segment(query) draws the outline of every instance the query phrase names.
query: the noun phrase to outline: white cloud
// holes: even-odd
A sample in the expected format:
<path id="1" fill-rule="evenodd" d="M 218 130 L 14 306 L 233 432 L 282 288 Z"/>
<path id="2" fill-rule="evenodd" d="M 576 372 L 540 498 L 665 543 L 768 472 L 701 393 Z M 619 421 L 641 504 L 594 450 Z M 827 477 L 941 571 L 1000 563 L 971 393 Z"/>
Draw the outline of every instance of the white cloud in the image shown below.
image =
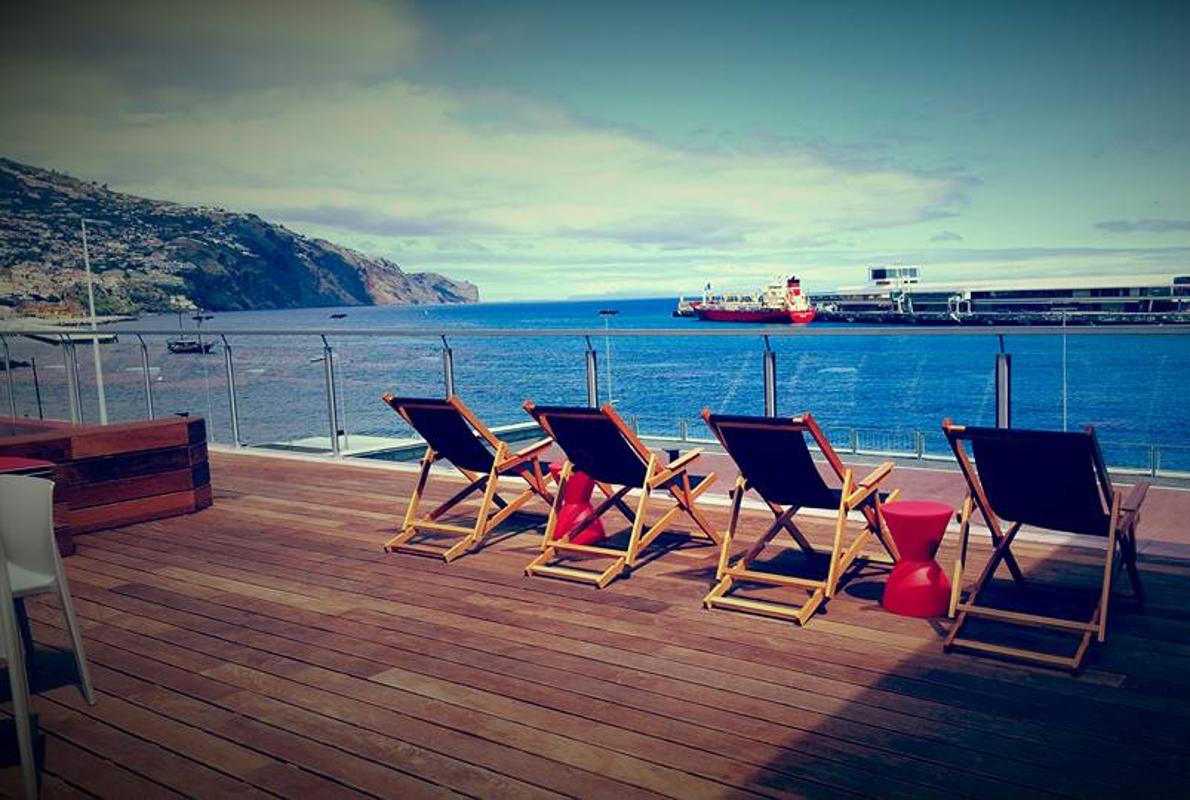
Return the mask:
<path id="1" fill-rule="evenodd" d="M 114 188 L 154 197 L 256 212 L 341 243 L 392 257 L 411 270 L 435 269 L 478 282 L 488 298 L 568 295 L 639 287 L 642 292 L 667 291 L 733 265 L 750 280 L 787 270 L 807 242 L 828 241 L 839 234 L 901 226 L 936 217 L 962 196 L 967 184 L 955 175 L 921 173 L 876 161 L 841 162 L 799 145 L 731 152 L 678 147 L 633 131 L 597 124 L 528 98 L 420 85 L 400 76 L 398 67 L 423 38 L 414 21 L 398 7 L 358 0 L 331 8 L 321 3 L 243 4 L 227 1 L 211 4 L 127 3 L 108 15 L 96 4 L 25 15 L 31 34 L 62 13 L 82 15 L 53 54 L 10 53 L 30 79 L 4 90 L 0 148 L 10 156 L 107 182 Z"/>

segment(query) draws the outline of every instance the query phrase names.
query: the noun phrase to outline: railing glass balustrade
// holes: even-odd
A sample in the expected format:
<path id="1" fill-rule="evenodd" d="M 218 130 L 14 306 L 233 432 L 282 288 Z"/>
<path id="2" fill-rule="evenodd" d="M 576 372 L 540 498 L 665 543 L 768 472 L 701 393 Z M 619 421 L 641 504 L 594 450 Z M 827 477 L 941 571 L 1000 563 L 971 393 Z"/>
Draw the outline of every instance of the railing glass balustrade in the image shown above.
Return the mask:
<path id="1" fill-rule="evenodd" d="M 1180 329 L 876 329 L 812 326 L 806 329 L 704 328 L 697 330 L 500 330 L 454 329 L 383 331 L 343 328 L 322 331 L 204 330 L 209 353 L 169 353 L 169 331 L 142 328 L 100 330 L 117 338 L 99 345 L 107 418 L 114 422 L 148 417 L 182 413 L 204 415 L 213 443 L 246 445 L 331 453 L 331 393 L 339 455 L 377 455 L 410 443 L 416 436 L 379 399 L 383 390 L 412 395 L 442 395 L 450 374 L 457 392 L 491 427 L 522 426 L 528 421 L 520 402 L 587 404 L 591 360 L 600 403 L 610 399 L 643 435 L 694 441 L 709 436 L 697 412 L 704 407 L 720 413 L 762 414 L 766 408 L 765 349 L 776 353 L 772 390 L 778 415 L 813 411 L 839 451 L 924 459 L 951 457 L 939 426 L 944 416 L 969 424 L 994 425 L 997 419 L 994 362 L 1001 349 L 1011 355 L 1011 419 L 1013 426 L 1076 430 L 1094 424 L 1111 466 L 1172 477 L 1190 473 L 1190 399 L 1179 389 L 1190 370 L 1190 337 Z M 13 367 L 0 376 L 0 415 L 99 421 L 98 376 L 85 330 L 59 329 L 78 339 L 69 347 L 42 330 L 37 341 L 16 330 L 2 332 Z M 334 371 L 328 382 L 326 364 L 328 345 Z M 236 391 L 229 392 L 229 360 Z"/>

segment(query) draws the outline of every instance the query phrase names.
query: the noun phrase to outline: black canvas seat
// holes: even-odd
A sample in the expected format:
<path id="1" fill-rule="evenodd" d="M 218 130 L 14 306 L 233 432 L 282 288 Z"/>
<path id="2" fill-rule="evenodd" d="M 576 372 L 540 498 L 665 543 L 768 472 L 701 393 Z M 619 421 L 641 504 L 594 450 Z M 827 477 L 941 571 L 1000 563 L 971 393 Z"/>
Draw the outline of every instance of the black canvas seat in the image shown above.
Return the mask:
<path id="1" fill-rule="evenodd" d="M 839 459 L 811 414 L 790 418 L 715 415 L 704 409 L 701 415 L 741 472 L 733 490 L 729 527 L 723 539 L 716 576 L 717 584 L 703 600 L 706 607 L 739 610 L 807 623 L 820 605 L 835 593 L 840 579 L 874 536 L 895 559 L 895 549 L 881 528 L 879 506 L 897 495 L 878 491 L 894 466 L 887 461 L 858 482 Z M 773 538 L 784 529 L 809 557 L 816 552 L 793 518 L 803 508 L 836 511 L 836 527 L 825 578 L 783 574 L 754 568 L 754 563 Z M 774 521 L 753 545 L 733 562 L 730 549 L 738 528 L 742 499 L 749 489 L 756 492 L 774 515 Z M 802 587 L 811 591 L 809 599 L 799 606 L 767 600 L 751 599 L 731 594 L 743 582 Z M 807 436 L 815 443 L 841 485 L 837 488 L 828 485 L 810 453 Z M 864 519 L 863 528 L 844 550 L 844 535 L 849 512 L 858 511 Z"/>
<path id="2" fill-rule="evenodd" d="M 663 465 L 609 404 L 599 408 L 536 405 L 527 400 L 524 407 L 566 455 L 554 503 L 542 542 L 542 553 L 525 568 L 527 574 L 590 582 L 601 588 L 637 564 L 643 552 L 678 514 L 686 514 L 706 537 L 718 544 L 719 536 L 696 506 L 697 498 L 714 483 L 714 474 L 694 476 L 687 469 L 701 454 L 699 447 Z M 571 533 L 555 540 L 562 499 L 567 481 L 575 471 L 588 475 L 600 489 L 605 498 L 571 526 Z M 626 549 L 571 542 L 572 531 L 579 531 L 614 508 L 624 515 L 631 527 Z M 674 501 L 648 529 L 644 528 L 649 502 L 659 492 L 666 492 Z M 612 559 L 609 567 L 596 571 L 556 563 L 571 556 Z M 640 492 L 635 509 L 626 502 L 626 495 L 635 489 Z"/>
<path id="3" fill-rule="evenodd" d="M 959 426 L 945 419 L 942 425 L 969 488 L 961 513 L 961 549 L 955 565 L 950 615 L 956 620 L 945 642 L 946 649 L 963 648 L 1076 669 L 1081 666 L 1093 637 L 1105 642 L 1107 618 L 1113 575 L 1113 561 L 1127 568 L 1136 598 L 1143 604 L 1143 589 L 1136 563 L 1136 526 L 1149 483 L 1140 481 L 1126 497 L 1113 487 L 1092 427 L 1080 432 L 1065 432 Z M 1104 572 L 1092 616 L 1086 621 L 994 608 L 979 602 L 1001 563 L 1008 569 L 1016 585 L 1024 582 L 1024 576 L 1010 548 L 1022 525 L 1104 539 Z M 1010 647 L 962 637 L 963 628 L 976 616 L 1038 628 L 1078 633 L 1079 637 L 1074 654 L 1068 657 L 1021 647 Z M 970 522 L 977 508 L 990 532 L 994 548 L 987 564 L 964 598 L 961 583 L 967 555 Z M 968 456 L 965 444 L 969 444 L 973 456 Z"/>
<path id="4" fill-rule="evenodd" d="M 382 399 L 408 423 L 427 443 L 418 480 L 399 533 L 384 545 L 387 552 L 408 552 L 426 555 L 440 555 L 449 562 L 466 551 L 480 545 L 489 532 L 533 498 L 539 497 L 552 506 L 553 498 L 547 487 L 548 465 L 539 456 L 552 444 L 548 438 L 515 451 L 491 432 L 457 397 L 431 398 L 399 397 L 387 392 Z M 417 514 L 432 465 L 439 461 L 447 461 L 467 478 L 468 484 L 422 518 Z M 438 522 L 441 517 L 475 492 L 483 492 L 475 526 L 469 527 Z M 506 501 L 497 491 L 498 478 L 515 475 L 524 480 L 527 487 L 514 498 Z M 452 534 L 460 539 L 445 550 L 415 539 L 424 538 L 425 534 Z"/>

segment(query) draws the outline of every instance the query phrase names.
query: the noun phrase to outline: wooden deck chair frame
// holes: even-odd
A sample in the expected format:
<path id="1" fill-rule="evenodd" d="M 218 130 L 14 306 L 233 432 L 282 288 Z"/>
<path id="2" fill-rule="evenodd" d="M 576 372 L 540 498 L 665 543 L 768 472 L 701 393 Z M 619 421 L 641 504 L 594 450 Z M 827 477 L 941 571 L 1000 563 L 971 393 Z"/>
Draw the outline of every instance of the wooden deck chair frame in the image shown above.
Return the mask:
<path id="1" fill-rule="evenodd" d="M 420 472 L 407 508 L 400 532 L 383 545 L 386 552 L 401 552 L 442 557 L 447 563 L 466 552 L 479 547 L 493 529 L 535 497 L 539 497 L 553 508 L 554 497 L 548 488 L 548 473 L 544 471 L 540 456 L 553 443 L 547 438 L 514 451 L 483 424 L 456 395 L 444 399 L 395 397 L 390 391 L 381 398 L 414 429 L 418 429 L 409 410 L 419 406 L 436 409 L 451 408 L 494 453 L 487 471 L 466 468 L 450 462 L 469 483 L 422 517 L 418 514 L 433 465 L 440 460 L 450 461 L 449 454 L 437 452 L 429 443 L 420 464 Z M 482 492 L 474 526 L 469 527 L 438 522 L 441 517 L 477 492 Z M 497 492 L 498 479 L 511 475 L 520 476 L 528 486 L 515 497 L 507 501 Z M 411 540 L 426 532 L 456 535 L 458 540 L 445 549 Z"/>
<path id="2" fill-rule="evenodd" d="M 840 579 L 860 556 L 873 537 L 882 545 L 893 563 L 897 557 L 894 543 L 884 530 L 880 508 L 882 503 L 894 501 L 899 494 L 897 489 L 883 499 L 879 490 L 893 468 L 893 462 L 884 462 L 858 482 L 838 457 L 813 416 L 808 413 L 794 418 L 720 417 L 703 408 L 702 417 L 729 455 L 734 456 L 722 428 L 726 425 L 808 433 L 841 483 L 827 575 L 822 580 L 753 569 L 753 563 L 780 531 L 786 531 L 807 556 L 817 552 L 793 520 L 802 507 L 777 503 L 761 494 L 741 473 L 733 489 L 728 526 L 722 541 L 716 573 L 716 585 L 703 599 L 704 607 L 729 609 L 794 621 L 800 626 L 805 625 L 825 602 L 837 592 Z M 755 543 L 733 561 L 731 551 L 739 524 L 742 500 L 749 490 L 757 491 L 775 519 Z M 741 582 L 803 588 L 810 591 L 809 598 L 800 606 L 788 603 L 731 596 L 730 592 Z M 858 510 L 863 515 L 864 527 L 844 548 L 844 538 L 850 512 Z M 867 561 L 881 560 L 866 556 Z"/>
<path id="3" fill-rule="evenodd" d="M 969 489 L 960 511 L 960 547 L 954 568 L 949 616 L 955 620 L 944 642 L 944 650 L 963 649 L 1074 670 L 1080 669 L 1093 638 L 1102 643 L 1106 640 L 1108 610 L 1114 571 L 1121 563 L 1128 571 L 1136 600 L 1143 607 L 1144 593 L 1136 563 L 1136 530 L 1140 517 L 1139 511 L 1149 487 L 1148 481 L 1138 481 L 1126 498 L 1112 486 L 1093 428 L 1089 426 L 1080 434 L 1089 437 L 1093 468 L 1107 520 L 1102 581 L 1091 617 L 1085 621 L 1005 610 L 979 605 L 980 596 L 1002 563 L 1008 568 L 1015 584 L 1025 583 L 1025 578 L 1010 549 L 1023 523 L 1003 520 L 992 506 L 972 460 L 963 444 L 977 437 L 994 435 L 996 429 L 965 427 L 944 419 L 942 426 Z M 1075 653 L 1069 657 L 1018 647 L 1005 646 L 961 637 L 963 627 L 972 617 L 982 617 L 1008 623 L 1080 634 Z M 970 525 L 977 508 L 990 533 L 994 550 L 964 600 L 962 582 L 968 556 Z"/>
<path id="4" fill-rule="evenodd" d="M 720 536 L 696 505 L 698 498 L 714 483 L 715 473 L 710 473 L 693 483 L 687 468 L 703 453 L 702 448 L 695 448 L 664 466 L 608 403 L 599 408 L 539 407 L 527 400 L 523 407 L 565 452 L 565 447 L 555 434 L 549 419 L 564 415 L 602 416 L 608 419 L 642 464 L 644 478 L 640 483 L 615 486 L 608 482 L 595 480 L 604 498 L 587 514 L 575 521 L 567 536 L 554 540 L 566 484 L 576 468 L 569 458 L 564 462 L 541 546 L 541 554 L 525 567 L 526 574 L 590 583 L 601 589 L 636 566 L 643 552 L 678 514 L 685 514 L 693 521 L 702 535 L 718 545 Z M 614 508 L 632 525 L 626 549 L 594 545 L 579 544 L 571 541 L 572 536 Z M 602 570 L 591 570 L 551 563 L 563 557 L 573 555 L 611 559 L 611 564 Z M 663 491 L 667 492 L 674 501 L 651 526 L 645 527 L 650 501 Z M 634 507 L 627 502 L 627 495 L 634 490 L 640 491 Z"/>

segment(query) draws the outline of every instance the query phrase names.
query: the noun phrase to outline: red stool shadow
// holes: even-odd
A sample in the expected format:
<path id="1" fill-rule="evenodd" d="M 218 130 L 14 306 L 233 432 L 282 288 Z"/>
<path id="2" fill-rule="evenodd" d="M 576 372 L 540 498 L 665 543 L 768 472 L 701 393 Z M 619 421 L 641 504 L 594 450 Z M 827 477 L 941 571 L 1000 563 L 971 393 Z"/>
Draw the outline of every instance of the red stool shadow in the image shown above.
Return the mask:
<path id="1" fill-rule="evenodd" d="M 562 502 L 553 539 L 560 539 L 570 533 L 575 524 L 583 516 L 593 511 L 591 498 L 595 483 L 593 479 L 584 473 L 573 470 L 562 494 Z M 606 535 L 600 519 L 595 519 L 569 539 L 572 543 L 589 545 L 599 543 Z M 559 479 L 562 467 L 562 462 L 553 462 L 550 466 L 550 471 L 556 483 Z"/>
<path id="2" fill-rule="evenodd" d="M 886 583 L 882 601 L 885 609 L 896 614 L 915 617 L 936 617 L 948 614 L 951 589 L 950 580 L 934 559 L 954 510 L 946 504 L 927 501 L 896 501 L 882 506 L 882 515 L 897 546 L 899 558 Z"/>

